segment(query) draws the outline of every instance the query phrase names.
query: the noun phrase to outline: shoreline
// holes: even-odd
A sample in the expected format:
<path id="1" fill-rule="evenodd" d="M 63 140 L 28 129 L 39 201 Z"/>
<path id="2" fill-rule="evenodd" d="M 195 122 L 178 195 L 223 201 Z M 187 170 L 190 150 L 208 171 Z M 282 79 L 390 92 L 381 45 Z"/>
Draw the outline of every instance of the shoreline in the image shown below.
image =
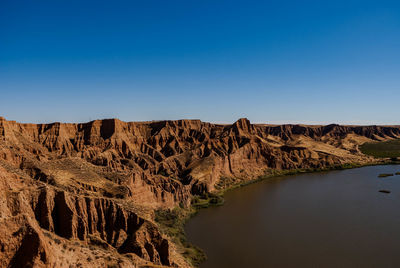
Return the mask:
<path id="1" fill-rule="evenodd" d="M 259 182 L 280 177 L 311 173 L 326 172 L 328 171 L 354 169 L 370 166 L 387 165 L 400 165 L 400 160 L 386 159 L 379 159 L 375 161 L 367 163 L 350 163 L 321 168 L 298 169 L 286 170 L 272 170 L 271 174 L 262 175 L 252 180 L 232 184 L 227 187 L 207 194 L 203 196 L 193 196 L 192 202 L 190 207 L 186 208 L 179 206 L 169 210 L 155 210 L 155 220 L 164 234 L 166 234 L 177 246 L 179 250 L 188 263 L 193 267 L 197 267 L 207 259 L 205 252 L 199 247 L 188 241 L 184 228 L 185 224 L 193 217 L 202 210 L 211 207 L 222 206 L 224 203 L 224 196 L 227 192 Z"/>

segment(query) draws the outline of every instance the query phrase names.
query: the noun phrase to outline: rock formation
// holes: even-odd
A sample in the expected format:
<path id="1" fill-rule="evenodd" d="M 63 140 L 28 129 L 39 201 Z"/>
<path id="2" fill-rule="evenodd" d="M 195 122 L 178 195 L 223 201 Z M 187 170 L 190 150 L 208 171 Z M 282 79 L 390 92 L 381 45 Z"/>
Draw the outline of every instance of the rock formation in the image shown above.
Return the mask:
<path id="1" fill-rule="evenodd" d="M 275 170 L 320 168 L 351 163 L 368 163 L 376 160 L 361 153 L 357 147 L 366 141 L 400 138 L 400 126 L 350 126 L 260 125 L 252 124 L 246 119 L 240 119 L 232 125 L 221 125 L 202 122 L 198 120 L 186 120 L 147 122 L 125 122 L 115 119 L 100 120 L 79 124 L 54 123 L 50 124 L 24 124 L 6 120 L 0 117 L 0 267 L 139 267 L 147 265 L 190 267 L 168 236 L 160 232 L 154 220 L 154 209 L 170 209 L 178 205 L 188 207 L 193 196 L 210 192 L 229 186 L 228 181 L 236 183 L 251 180 Z"/>

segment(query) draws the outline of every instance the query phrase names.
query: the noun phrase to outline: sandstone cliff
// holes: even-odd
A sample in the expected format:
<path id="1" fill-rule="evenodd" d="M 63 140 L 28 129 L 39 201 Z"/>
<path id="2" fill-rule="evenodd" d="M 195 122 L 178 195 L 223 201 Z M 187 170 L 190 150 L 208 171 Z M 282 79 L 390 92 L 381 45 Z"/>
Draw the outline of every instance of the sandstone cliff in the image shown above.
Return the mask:
<path id="1" fill-rule="evenodd" d="M 168 236 L 161 233 L 154 222 L 154 209 L 168 209 L 178 205 L 189 207 L 193 195 L 199 195 L 229 186 L 227 181 L 240 182 L 254 179 L 273 170 L 327 167 L 349 163 L 367 163 L 375 160 L 359 152 L 358 146 L 366 141 L 400 138 L 400 126 L 357 126 L 253 125 L 246 119 L 240 119 L 232 125 L 220 125 L 202 122 L 198 120 L 185 120 L 150 122 L 123 122 L 116 119 L 98 120 L 81 124 L 22 124 L 0 118 L 0 267 L 58 267 L 83 266 L 138 267 L 146 265 L 155 265 L 185 267 L 190 266 Z"/>

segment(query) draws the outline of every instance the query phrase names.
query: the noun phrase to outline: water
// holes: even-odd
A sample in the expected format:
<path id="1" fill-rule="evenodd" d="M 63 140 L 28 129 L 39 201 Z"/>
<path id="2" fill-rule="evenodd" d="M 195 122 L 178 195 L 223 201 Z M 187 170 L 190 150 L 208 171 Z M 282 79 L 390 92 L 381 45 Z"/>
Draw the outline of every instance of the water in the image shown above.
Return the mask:
<path id="1" fill-rule="evenodd" d="M 400 165 L 376 166 L 348 170 L 290 176 L 261 182 L 231 191 L 226 194 L 226 203 L 222 206 L 203 210 L 188 222 L 185 229 L 190 241 L 206 251 L 208 260 L 200 266 L 206 268 L 217 267 L 271 267 L 276 268 L 285 267 L 396 267 L 400 267 L 400 176 L 381 178 L 376 177 L 381 173 L 394 173 L 400 171 Z M 391 194 L 379 193 L 381 189 L 390 190 Z"/>

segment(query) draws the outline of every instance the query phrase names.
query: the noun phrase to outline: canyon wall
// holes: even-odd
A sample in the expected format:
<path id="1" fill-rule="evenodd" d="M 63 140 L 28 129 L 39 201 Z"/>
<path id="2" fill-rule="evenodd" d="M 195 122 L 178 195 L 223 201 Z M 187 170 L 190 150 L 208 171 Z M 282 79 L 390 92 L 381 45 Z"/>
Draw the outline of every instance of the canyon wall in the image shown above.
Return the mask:
<path id="1" fill-rule="evenodd" d="M 200 195 L 231 186 L 229 182 L 238 183 L 248 181 L 277 170 L 321 168 L 353 163 L 367 164 L 377 160 L 360 153 L 359 146 L 366 142 L 400 138 L 400 126 L 352 126 L 330 125 L 324 126 L 251 124 L 247 119 L 240 119 L 232 125 L 211 124 L 195 120 L 160 121 L 154 122 L 124 122 L 117 119 L 98 120 L 80 124 L 53 123 L 49 124 L 24 124 L 6 120 L 0 117 L 0 267 L 56 267 L 83 266 L 138 267 L 148 265 L 183 267 L 190 266 L 170 239 L 159 231 L 154 219 L 154 209 L 170 209 L 177 206 L 188 207 L 194 195 Z"/>

